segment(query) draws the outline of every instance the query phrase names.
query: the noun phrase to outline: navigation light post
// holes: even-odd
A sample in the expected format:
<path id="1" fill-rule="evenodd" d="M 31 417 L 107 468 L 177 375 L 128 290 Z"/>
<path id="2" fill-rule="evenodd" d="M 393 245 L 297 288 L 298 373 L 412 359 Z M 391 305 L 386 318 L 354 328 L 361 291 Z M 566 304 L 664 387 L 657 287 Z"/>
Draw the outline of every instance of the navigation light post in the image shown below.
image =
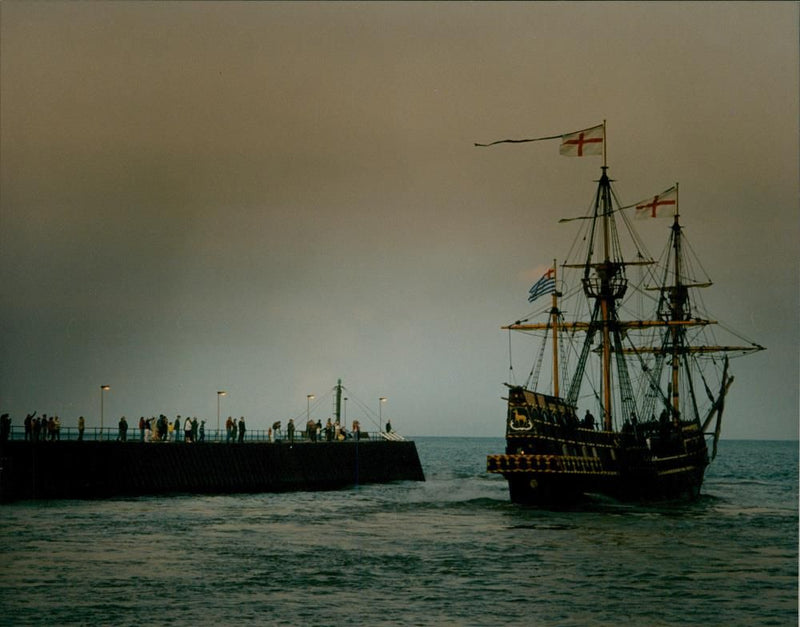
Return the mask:
<path id="1" fill-rule="evenodd" d="M 220 429 L 220 401 L 222 397 L 227 395 L 227 391 L 217 391 L 217 426 L 216 433 L 218 442 L 221 438 Z"/>
<path id="2" fill-rule="evenodd" d="M 103 438 L 104 416 L 104 392 L 110 389 L 110 385 L 100 385 L 101 394 L 101 398 L 100 425 L 100 434 L 99 439 L 102 440 Z"/>

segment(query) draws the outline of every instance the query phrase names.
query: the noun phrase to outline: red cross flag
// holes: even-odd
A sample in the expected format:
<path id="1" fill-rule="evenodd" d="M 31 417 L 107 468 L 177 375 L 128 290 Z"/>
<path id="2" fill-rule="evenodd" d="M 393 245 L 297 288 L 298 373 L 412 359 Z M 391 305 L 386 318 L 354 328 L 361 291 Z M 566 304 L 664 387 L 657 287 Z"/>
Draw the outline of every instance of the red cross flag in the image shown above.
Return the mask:
<path id="1" fill-rule="evenodd" d="M 604 130 L 603 124 L 591 128 L 561 136 L 562 142 L 560 148 L 560 154 L 564 156 L 578 157 L 594 155 L 603 156 Z"/>
<path id="2" fill-rule="evenodd" d="M 673 186 L 660 194 L 636 204 L 635 207 L 635 218 L 662 217 L 672 217 L 677 214 L 678 202 L 678 191 L 677 186 Z"/>

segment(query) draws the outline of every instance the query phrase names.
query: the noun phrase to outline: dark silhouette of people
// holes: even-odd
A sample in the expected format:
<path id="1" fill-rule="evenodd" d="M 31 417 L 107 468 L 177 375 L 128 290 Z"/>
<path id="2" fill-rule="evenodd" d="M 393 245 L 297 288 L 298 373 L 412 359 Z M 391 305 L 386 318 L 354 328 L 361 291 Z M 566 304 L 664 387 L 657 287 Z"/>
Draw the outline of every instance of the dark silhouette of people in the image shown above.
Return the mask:
<path id="1" fill-rule="evenodd" d="M 127 439 L 127 433 L 128 425 L 125 416 L 122 416 L 119 422 L 118 427 L 118 440 L 125 442 Z"/>
<path id="2" fill-rule="evenodd" d="M 0 441 L 4 442 L 8 440 L 10 435 L 11 427 L 11 420 L 8 413 L 5 413 L 0 416 Z"/>
<path id="3" fill-rule="evenodd" d="M 36 413 L 35 411 L 31 414 L 27 414 L 24 423 L 24 438 L 26 441 L 32 439 L 32 434 L 34 417 Z"/>

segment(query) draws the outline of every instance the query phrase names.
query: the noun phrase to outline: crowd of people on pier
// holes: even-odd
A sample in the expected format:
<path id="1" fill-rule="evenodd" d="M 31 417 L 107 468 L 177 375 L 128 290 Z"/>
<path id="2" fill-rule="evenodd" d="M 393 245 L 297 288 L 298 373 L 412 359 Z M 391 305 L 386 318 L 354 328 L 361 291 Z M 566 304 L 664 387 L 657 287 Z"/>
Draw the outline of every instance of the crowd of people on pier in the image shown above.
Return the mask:
<path id="1" fill-rule="evenodd" d="M 48 416 L 44 414 L 40 417 L 36 416 L 36 411 L 27 415 L 23 421 L 24 431 L 24 439 L 32 441 L 57 441 L 61 439 L 61 422 L 58 416 Z M 11 431 L 11 420 L 8 414 L 4 414 L 2 420 L 0 420 L 0 440 L 4 441 L 9 439 Z"/>
<path id="2" fill-rule="evenodd" d="M 138 425 L 139 433 L 139 441 L 144 442 L 178 442 L 182 441 L 188 443 L 205 442 L 205 420 L 198 421 L 197 417 L 187 417 L 183 420 L 179 414 L 173 422 L 164 415 L 160 414 L 158 418 L 148 418 L 140 417 Z M 120 425 L 120 434 L 123 429 Z"/>
<path id="3" fill-rule="evenodd" d="M 352 428 L 350 432 L 338 420 L 334 422 L 332 418 L 328 418 L 324 427 L 321 420 L 314 421 L 310 419 L 306 422 L 305 437 L 309 442 L 325 441 L 329 442 L 350 439 L 361 440 L 360 422 L 355 419 L 352 423 Z M 281 421 L 276 421 L 268 431 L 268 441 L 274 441 L 284 436 L 281 426 Z M 286 427 L 285 436 L 290 445 L 294 443 L 296 430 L 294 419 L 290 419 Z"/>
<path id="4" fill-rule="evenodd" d="M 279 442 L 285 440 L 292 445 L 297 438 L 313 442 L 323 441 L 330 442 L 350 439 L 359 440 L 369 435 L 362 433 L 359 421 L 355 419 L 349 432 L 338 420 L 328 418 L 324 426 L 321 420 L 307 420 L 304 429 L 297 429 L 294 419 L 289 419 L 284 430 L 281 421 L 274 422 L 265 435 L 268 442 Z M 170 442 L 201 443 L 206 440 L 206 421 L 191 417 L 182 418 L 179 414 L 173 422 L 163 413 L 156 417 L 140 417 L 138 423 L 138 441 L 143 442 Z M 24 440 L 33 442 L 61 440 L 62 423 L 57 414 L 49 417 L 45 414 L 40 417 L 34 412 L 25 417 L 23 424 L 24 430 Z M 244 416 L 236 420 L 230 415 L 225 422 L 225 443 L 244 443 L 246 438 L 247 428 Z M 8 441 L 12 436 L 12 421 L 7 413 L 0 416 L 0 441 Z M 129 425 L 126 417 L 122 416 L 118 422 L 116 435 L 110 434 L 110 439 L 125 442 L 129 440 L 128 435 Z M 77 420 L 77 439 L 73 430 L 64 439 L 84 440 L 86 421 L 81 415 Z M 391 432 L 391 422 L 386 423 L 386 432 Z M 262 431 L 260 437 L 250 439 L 263 440 Z"/>

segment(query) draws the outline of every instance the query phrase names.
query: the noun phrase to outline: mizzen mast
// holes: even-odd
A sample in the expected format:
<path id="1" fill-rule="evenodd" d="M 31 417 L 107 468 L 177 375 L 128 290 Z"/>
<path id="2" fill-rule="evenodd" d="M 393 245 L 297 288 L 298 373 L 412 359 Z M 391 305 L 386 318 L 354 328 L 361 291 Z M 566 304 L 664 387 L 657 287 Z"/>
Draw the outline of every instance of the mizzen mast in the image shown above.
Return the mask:
<path id="1" fill-rule="evenodd" d="M 553 395 L 558 398 L 560 394 L 559 383 L 559 375 L 558 332 L 559 332 L 558 325 L 559 312 L 558 307 L 558 298 L 560 294 L 557 290 L 557 266 L 555 258 L 553 264 L 553 276 L 556 287 L 552 294 L 552 304 L 551 313 L 553 348 Z"/>

